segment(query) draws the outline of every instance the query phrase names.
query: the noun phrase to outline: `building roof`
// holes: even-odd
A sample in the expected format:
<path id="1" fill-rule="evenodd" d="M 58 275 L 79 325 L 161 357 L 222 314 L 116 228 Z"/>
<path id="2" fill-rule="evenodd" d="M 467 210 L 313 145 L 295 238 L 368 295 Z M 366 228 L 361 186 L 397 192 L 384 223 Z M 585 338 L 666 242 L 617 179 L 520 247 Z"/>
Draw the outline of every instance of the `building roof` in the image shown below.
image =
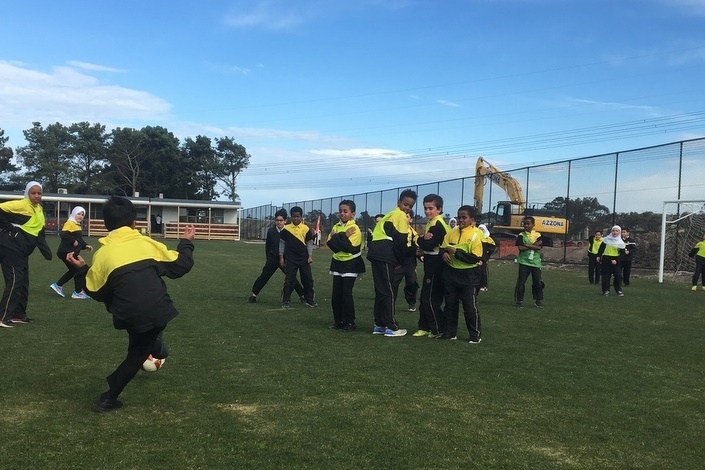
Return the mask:
<path id="1" fill-rule="evenodd" d="M 205 208 L 203 207 L 237 210 L 242 208 L 241 203 L 229 201 L 214 201 L 179 199 L 157 198 L 139 197 L 126 197 L 136 205 L 145 206 L 176 207 L 190 207 Z M 42 201 L 61 202 L 79 202 L 96 203 L 100 204 L 104 203 L 109 196 L 103 195 L 73 194 L 67 194 L 51 193 L 43 192 Z M 24 197 L 23 191 L 0 191 L 0 200 L 5 200 L 20 199 Z"/>

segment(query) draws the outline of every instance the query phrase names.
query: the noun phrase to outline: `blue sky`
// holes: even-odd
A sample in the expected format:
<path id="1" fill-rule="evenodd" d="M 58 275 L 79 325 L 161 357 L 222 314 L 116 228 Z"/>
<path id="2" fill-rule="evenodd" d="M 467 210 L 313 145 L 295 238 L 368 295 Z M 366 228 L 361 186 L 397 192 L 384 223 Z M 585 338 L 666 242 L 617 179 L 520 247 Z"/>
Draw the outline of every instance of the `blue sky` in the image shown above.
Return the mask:
<path id="1" fill-rule="evenodd" d="M 238 191 L 245 207 L 328 197 L 473 175 L 475 159 L 481 155 L 502 169 L 648 146 L 705 135 L 705 0 L 284 0 L 132 1 L 115 2 L 8 0 L 3 3 L 3 27 L 0 45 L 0 124 L 13 148 L 24 144 L 21 132 L 37 120 L 43 124 L 88 121 L 115 127 L 164 126 L 180 138 L 232 136 L 251 153 L 251 166 L 240 175 Z"/>

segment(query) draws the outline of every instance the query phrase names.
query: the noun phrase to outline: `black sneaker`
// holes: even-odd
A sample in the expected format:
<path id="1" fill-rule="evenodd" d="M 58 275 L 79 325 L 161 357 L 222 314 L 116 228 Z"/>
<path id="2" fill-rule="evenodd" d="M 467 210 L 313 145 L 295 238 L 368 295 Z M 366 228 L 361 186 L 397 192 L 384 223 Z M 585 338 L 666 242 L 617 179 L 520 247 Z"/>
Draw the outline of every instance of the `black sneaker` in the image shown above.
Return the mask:
<path id="1" fill-rule="evenodd" d="M 16 317 L 12 319 L 12 321 L 14 324 L 18 324 L 22 323 L 27 324 L 31 323 L 34 321 L 30 318 L 25 316 L 26 317 Z"/>
<path id="2" fill-rule="evenodd" d="M 123 407 L 123 403 L 117 399 L 106 398 L 100 399 L 93 405 L 93 410 L 100 413 L 112 411 L 119 409 Z"/>
<path id="3" fill-rule="evenodd" d="M 625 294 L 621 291 L 617 291 L 617 295 L 621 297 L 625 296 L 623 295 Z"/>
<path id="4" fill-rule="evenodd" d="M 0 322 L 0 327 L 5 328 L 12 328 L 16 325 L 15 324 L 12 319 L 10 319 Z"/>
<path id="5" fill-rule="evenodd" d="M 318 306 L 318 304 L 314 301 L 306 301 L 305 304 L 310 307 L 313 308 L 319 307 Z"/>
<path id="6" fill-rule="evenodd" d="M 285 309 L 289 309 L 290 307 L 290 303 L 288 302 L 282 302 L 282 308 Z"/>
<path id="7" fill-rule="evenodd" d="M 356 326 L 354 323 L 350 323 L 343 326 L 345 327 L 342 328 L 342 332 L 348 333 L 346 332 L 352 332 L 356 331 Z"/>
<path id="8" fill-rule="evenodd" d="M 536 308 L 542 309 L 544 308 L 543 304 L 541 300 L 536 300 L 535 303 Z"/>
<path id="9" fill-rule="evenodd" d="M 339 330 L 342 330 L 345 326 L 345 324 L 343 323 L 335 323 L 331 325 L 330 324 L 329 329 Z"/>
<path id="10" fill-rule="evenodd" d="M 516 305 L 516 308 L 521 308 L 525 307 L 523 305 L 523 301 L 517 301 L 515 305 Z"/>
<path id="11" fill-rule="evenodd" d="M 255 295 L 252 295 L 247 299 L 247 303 L 256 303 L 257 301 L 257 297 Z"/>

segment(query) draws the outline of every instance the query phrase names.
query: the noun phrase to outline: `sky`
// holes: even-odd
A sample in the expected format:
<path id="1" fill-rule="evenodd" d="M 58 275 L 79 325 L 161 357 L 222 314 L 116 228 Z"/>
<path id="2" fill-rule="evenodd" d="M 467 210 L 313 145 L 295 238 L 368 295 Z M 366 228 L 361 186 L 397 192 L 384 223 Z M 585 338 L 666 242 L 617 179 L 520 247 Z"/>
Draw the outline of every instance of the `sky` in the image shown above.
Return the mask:
<path id="1" fill-rule="evenodd" d="M 13 148 L 25 145 L 22 132 L 38 120 L 42 125 L 88 121 L 115 127 L 163 126 L 179 137 L 232 137 L 251 154 L 250 166 L 239 175 L 237 192 L 244 207 L 300 201 L 393 188 L 473 175 L 478 155 L 503 170 L 654 145 L 705 135 L 705 0 L 218 0 L 196 1 L 162 0 L 113 2 L 8 0 L 3 2 L 0 47 L 0 125 Z"/>

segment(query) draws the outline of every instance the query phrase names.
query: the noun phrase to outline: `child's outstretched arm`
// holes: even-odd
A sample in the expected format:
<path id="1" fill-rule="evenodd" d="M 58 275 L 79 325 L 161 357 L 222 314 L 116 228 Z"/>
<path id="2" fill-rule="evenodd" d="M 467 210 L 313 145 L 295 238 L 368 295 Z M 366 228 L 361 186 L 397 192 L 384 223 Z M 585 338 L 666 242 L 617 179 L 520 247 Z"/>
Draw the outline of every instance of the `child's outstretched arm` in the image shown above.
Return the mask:
<path id="1" fill-rule="evenodd" d="M 195 237 L 195 229 L 193 225 L 187 225 L 184 230 L 183 236 L 178 245 L 176 250 L 179 254 L 176 260 L 169 262 L 159 262 L 159 275 L 174 279 L 182 276 L 189 272 L 194 265 L 193 254 L 194 246 L 192 241 Z"/>

